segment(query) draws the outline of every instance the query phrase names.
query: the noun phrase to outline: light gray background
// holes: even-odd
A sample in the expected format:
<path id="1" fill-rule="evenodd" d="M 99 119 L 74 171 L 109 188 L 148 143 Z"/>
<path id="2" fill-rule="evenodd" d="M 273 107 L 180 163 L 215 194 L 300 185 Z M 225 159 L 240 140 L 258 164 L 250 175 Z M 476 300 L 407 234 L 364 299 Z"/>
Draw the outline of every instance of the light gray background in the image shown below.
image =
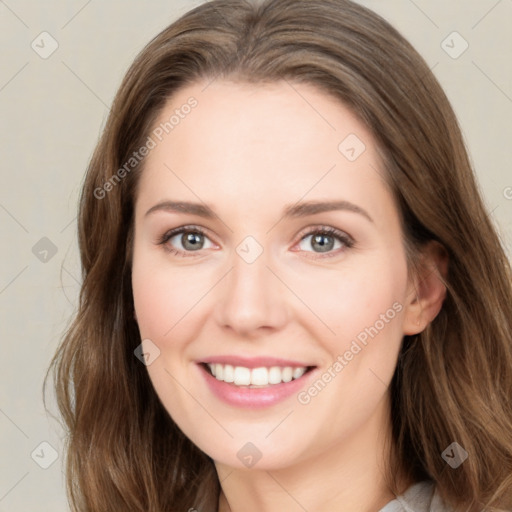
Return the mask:
<path id="1" fill-rule="evenodd" d="M 0 72 L 1 151 L 0 226 L 3 251 L 0 275 L 0 302 L 2 338 L 0 414 L 0 512 L 67 511 L 62 472 L 62 433 L 56 421 L 46 416 L 41 399 L 42 378 L 50 359 L 76 305 L 80 279 L 75 224 L 77 198 L 86 165 L 105 122 L 111 101 L 126 69 L 146 42 L 181 14 L 202 2 L 181 0 L 159 1 L 82 0 L 58 1 L 0 0 L 0 44 L 3 59 Z M 511 171 L 512 115 L 512 0 L 366 0 L 360 2 L 384 16 L 412 42 L 433 69 L 452 102 L 464 133 L 488 207 L 509 251 L 512 255 L 512 175 Z M 30 47 L 34 39 L 40 52 L 49 50 L 49 40 L 38 36 L 45 30 L 58 42 L 58 49 L 45 60 Z M 45 236 L 57 247 L 56 255 L 31 250 Z M 456 30 L 470 46 L 455 60 L 443 50 L 442 41 L 452 55 L 462 50 L 464 42 L 458 36 L 445 38 Z M 59 457 L 46 470 L 39 466 L 51 463 L 52 449 L 41 442 L 49 442 Z"/>

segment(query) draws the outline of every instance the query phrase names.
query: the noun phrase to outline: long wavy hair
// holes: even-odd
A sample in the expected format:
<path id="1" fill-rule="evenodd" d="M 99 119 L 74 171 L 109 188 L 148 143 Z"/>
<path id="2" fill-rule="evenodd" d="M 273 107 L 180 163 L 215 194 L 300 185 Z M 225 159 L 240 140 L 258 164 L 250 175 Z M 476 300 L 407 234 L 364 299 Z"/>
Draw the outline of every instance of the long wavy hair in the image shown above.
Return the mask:
<path id="1" fill-rule="evenodd" d="M 52 374 L 58 406 L 66 427 L 66 478 L 69 501 L 77 512 L 157 512 L 194 510 L 216 512 L 221 488 L 212 458 L 198 449 L 179 429 L 156 396 L 145 367 L 133 354 L 141 340 L 134 313 L 131 283 L 131 260 L 134 204 L 137 183 L 145 163 L 143 159 L 118 183 L 112 181 L 133 152 L 142 147 L 164 106 L 176 91 L 197 81 L 221 79 L 256 84 L 281 81 L 311 84 L 345 104 L 371 131 L 379 147 L 402 220 L 404 241 L 411 260 L 428 240 L 437 240 L 448 253 L 447 295 L 439 315 L 421 334 L 404 337 L 391 387 L 392 441 L 389 464 L 389 487 L 396 495 L 399 491 L 395 477 L 404 474 L 413 481 L 433 480 L 442 498 L 457 511 L 512 510 L 512 284 L 510 263 L 483 204 L 457 120 L 444 92 L 423 59 L 399 33 L 375 13 L 348 0 L 212 0 L 188 12 L 149 42 L 130 67 L 117 93 L 101 137 L 88 166 L 79 204 L 78 229 L 83 281 L 77 311 L 52 360 L 44 384 Z M 441 453 L 455 441 L 467 451 L 468 457 L 456 470 L 448 466 Z M 97 193 L 109 180 L 112 185 L 104 198 Z"/>

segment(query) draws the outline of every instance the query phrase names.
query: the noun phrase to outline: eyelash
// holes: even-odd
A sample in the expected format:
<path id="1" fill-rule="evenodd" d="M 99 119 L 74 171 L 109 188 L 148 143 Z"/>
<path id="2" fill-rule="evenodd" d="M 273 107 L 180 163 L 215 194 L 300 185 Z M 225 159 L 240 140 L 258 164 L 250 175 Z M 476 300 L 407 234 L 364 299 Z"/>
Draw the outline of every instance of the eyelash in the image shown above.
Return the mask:
<path id="1" fill-rule="evenodd" d="M 186 233 L 194 233 L 205 237 L 209 237 L 203 229 L 198 226 L 193 225 L 189 225 L 173 229 L 163 234 L 158 241 L 158 245 L 163 245 L 168 252 L 180 257 L 194 257 L 196 251 L 183 251 L 175 249 L 166 244 L 170 239 L 179 234 Z M 309 229 L 307 232 L 302 233 L 299 243 L 310 235 L 324 235 L 338 239 L 344 246 L 346 250 L 354 247 L 355 243 L 353 239 L 344 232 L 328 226 L 322 226 Z M 339 248 L 337 252 L 319 253 L 313 253 L 318 255 L 313 258 L 318 259 L 329 257 L 333 257 L 339 254 L 340 250 Z"/>

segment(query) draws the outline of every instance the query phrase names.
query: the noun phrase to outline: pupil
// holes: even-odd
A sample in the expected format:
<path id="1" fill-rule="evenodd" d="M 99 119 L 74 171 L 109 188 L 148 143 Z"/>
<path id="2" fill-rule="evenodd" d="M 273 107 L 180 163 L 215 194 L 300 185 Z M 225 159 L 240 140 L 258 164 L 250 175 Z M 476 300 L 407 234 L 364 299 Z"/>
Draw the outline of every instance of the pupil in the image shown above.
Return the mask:
<path id="1" fill-rule="evenodd" d="M 327 252 L 333 248 L 334 242 L 332 237 L 331 236 L 321 235 L 317 235 L 313 237 L 313 244 L 318 243 L 319 245 L 320 252 Z M 326 243 L 325 241 L 326 239 L 330 239 L 330 243 Z"/>
<path id="2" fill-rule="evenodd" d="M 187 233 L 182 236 L 182 243 L 184 248 L 187 249 L 192 249 L 192 250 L 200 248 L 201 242 L 201 235 L 197 233 Z M 192 244 L 188 246 L 187 245 L 187 244 Z"/>

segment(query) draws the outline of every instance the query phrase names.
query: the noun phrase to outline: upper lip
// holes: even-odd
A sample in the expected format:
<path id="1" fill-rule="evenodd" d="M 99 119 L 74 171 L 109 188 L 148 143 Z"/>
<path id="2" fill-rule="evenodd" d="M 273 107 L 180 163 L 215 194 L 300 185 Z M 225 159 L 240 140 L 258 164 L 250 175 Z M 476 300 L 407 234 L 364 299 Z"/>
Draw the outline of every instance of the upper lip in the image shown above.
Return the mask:
<path id="1" fill-rule="evenodd" d="M 289 360 L 280 358 L 263 356 L 259 357 L 250 357 L 231 355 L 220 355 L 206 358 L 200 361 L 200 363 L 213 364 L 228 364 L 234 366 L 238 366 L 250 368 L 267 367 L 277 366 L 282 367 L 309 367 L 314 365 L 309 364 L 294 360 Z"/>

